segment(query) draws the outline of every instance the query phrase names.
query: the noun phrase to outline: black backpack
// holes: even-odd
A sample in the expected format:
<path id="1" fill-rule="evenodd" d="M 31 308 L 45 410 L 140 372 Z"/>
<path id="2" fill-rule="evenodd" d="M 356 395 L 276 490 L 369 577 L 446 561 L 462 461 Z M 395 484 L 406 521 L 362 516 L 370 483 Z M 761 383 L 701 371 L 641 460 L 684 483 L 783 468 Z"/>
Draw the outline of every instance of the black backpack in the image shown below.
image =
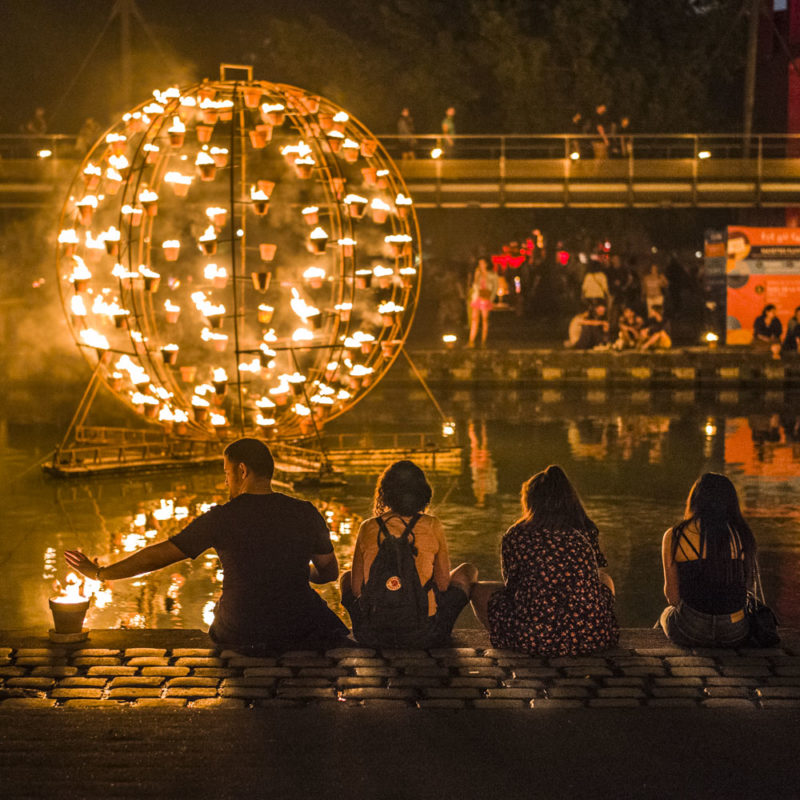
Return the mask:
<path id="1" fill-rule="evenodd" d="M 370 568 L 369 577 L 362 590 L 360 601 L 363 630 L 356 634 L 357 638 L 374 641 L 385 646 L 407 646 L 425 627 L 428 621 L 428 595 L 433 579 L 422 585 L 415 561 L 417 551 L 413 529 L 422 514 L 415 514 L 405 526 L 403 533 L 398 537 L 391 535 L 382 517 L 377 517 L 378 529 L 378 552 Z"/>

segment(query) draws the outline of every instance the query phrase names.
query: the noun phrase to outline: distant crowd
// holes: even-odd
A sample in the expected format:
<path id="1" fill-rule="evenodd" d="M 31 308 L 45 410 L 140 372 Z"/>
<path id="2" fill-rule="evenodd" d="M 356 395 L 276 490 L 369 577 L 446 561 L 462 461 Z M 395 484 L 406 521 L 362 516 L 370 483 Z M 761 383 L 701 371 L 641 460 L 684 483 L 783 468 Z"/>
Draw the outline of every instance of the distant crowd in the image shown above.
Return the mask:
<path id="1" fill-rule="evenodd" d="M 499 254 L 479 256 L 466 275 L 453 265 L 442 265 L 431 287 L 442 332 L 453 331 L 466 324 L 469 347 L 480 346 L 489 338 L 490 312 L 506 309 L 527 321 L 526 327 L 550 344 L 560 341 L 567 347 L 580 350 L 603 349 L 664 349 L 672 346 L 676 328 L 679 343 L 698 343 L 703 331 L 713 327 L 697 261 L 687 266 L 676 256 L 669 257 L 663 267 L 651 252 L 646 260 L 640 255 L 613 251 L 610 244 L 603 240 L 585 252 L 573 252 L 560 240 L 552 250 L 540 230 L 533 230 L 527 238 L 504 245 Z"/>

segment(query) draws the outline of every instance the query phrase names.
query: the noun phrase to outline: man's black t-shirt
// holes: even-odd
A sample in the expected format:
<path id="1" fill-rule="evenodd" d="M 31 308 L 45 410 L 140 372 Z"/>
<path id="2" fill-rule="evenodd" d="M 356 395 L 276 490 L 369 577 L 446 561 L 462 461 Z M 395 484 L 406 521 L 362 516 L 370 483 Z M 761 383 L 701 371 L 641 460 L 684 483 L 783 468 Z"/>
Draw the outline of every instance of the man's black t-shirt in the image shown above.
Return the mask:
<path id="1" fill-rule="evenodd" d="M 224 574 L 222 595 L 216 609 L 211 635 L 218 641 L 230 644 L 265 645 L 283 649 L 313 638 L 323 639 L 346 635 L 347 629 L 308 583 L 310 556 L 330 553 L 333 549 L 325 520 L 311 503 L 275 492 L 266 494 L 242 494 L 227 503 L 214 507 L 171 538 L 172 543 L 191 559 L 212 547 L 219 556 Z"/>

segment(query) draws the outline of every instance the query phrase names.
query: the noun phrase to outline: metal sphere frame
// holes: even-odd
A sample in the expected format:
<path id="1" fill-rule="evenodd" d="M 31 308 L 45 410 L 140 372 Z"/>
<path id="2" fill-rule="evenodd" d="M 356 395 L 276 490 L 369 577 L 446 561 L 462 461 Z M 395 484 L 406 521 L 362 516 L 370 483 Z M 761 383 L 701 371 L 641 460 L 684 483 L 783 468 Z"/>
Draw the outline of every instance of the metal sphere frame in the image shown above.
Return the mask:
<path id="1" fill-rule="evenodd" d="M 151 423 L 177 435 L 195 437 L 249 435 L 294 439 L 309 435 L 362 399 L 380 380 L 403 348 L 416 309 L 422 269 L 417 218 L 405 184 L 390 156 L 366 127 L 335 103 L 293 86 L 256 80 L 229 80 L 222 68 L 220 79 L 167 90 L 130 111 L 101 137 L 86 156 L 71 185 L 61 213 L 57 259 L 62 303 L 77 345 L 111 391 Z"/>

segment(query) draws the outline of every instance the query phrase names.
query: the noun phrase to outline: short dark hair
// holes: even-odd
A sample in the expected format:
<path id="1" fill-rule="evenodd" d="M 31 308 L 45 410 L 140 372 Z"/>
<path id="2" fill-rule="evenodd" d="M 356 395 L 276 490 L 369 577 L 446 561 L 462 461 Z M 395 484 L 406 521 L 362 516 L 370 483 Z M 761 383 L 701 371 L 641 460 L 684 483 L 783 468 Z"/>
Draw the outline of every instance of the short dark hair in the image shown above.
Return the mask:
<path id="1" fill-rule="evenodd" d="M 254 438 L 241 438 L 227 445 L 223 454 L 231 463 L 244 463 L 257 477 L 272 479 L 274 472 L 274 459 L 268 446 L 263 442 Z"/>
<path id="2" fill-rule="evenodd" d="M 386 511 L 392 511 L 403 516 L 409 516 L 425 510 L 430 503 L 432 496 L 432 490 L 421 468 L 409 460 L 401 460 L 386 468 L 378 480 L 376 487 L 374 501 L 374 512 L 377 517 Z"/>
<path id="3" fill-rule="evenodd" d="M 776 307 L 774 303 L 770 303 L 765 305 L 762 313 L 765 314 L 769 311 L 776 311 Z"/>

